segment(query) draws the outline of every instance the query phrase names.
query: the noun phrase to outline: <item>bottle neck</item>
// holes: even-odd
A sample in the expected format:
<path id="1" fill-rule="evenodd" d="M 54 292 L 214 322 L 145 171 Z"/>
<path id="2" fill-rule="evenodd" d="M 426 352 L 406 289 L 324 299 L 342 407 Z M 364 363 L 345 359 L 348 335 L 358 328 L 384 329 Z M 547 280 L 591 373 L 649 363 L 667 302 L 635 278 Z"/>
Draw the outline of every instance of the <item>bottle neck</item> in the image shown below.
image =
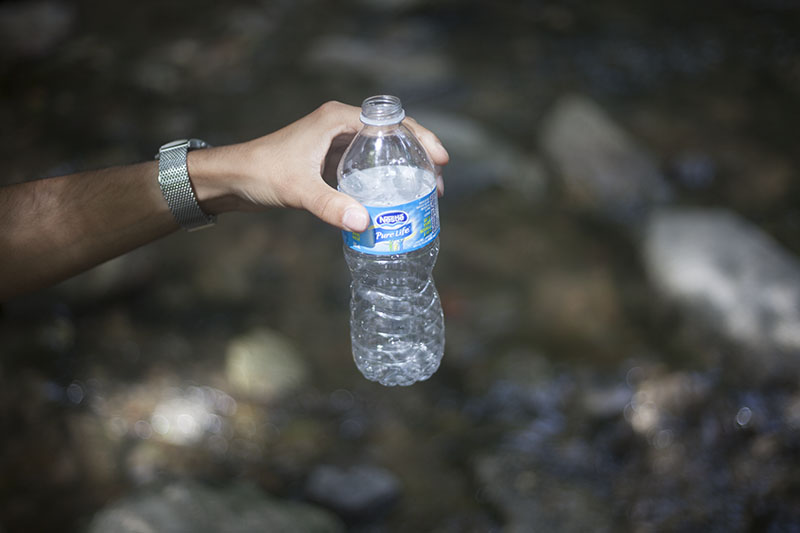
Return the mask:
<path id="1" fill-rule="evenodd" d="M 383 125 L 373 125 L 364 123 L 359 133 L 362 135 L 373 136 L 381 136 L 397 134 L 399 130 L 408 131 L 403 124 L 398 122 L 399 123 L 391 123 Z"/>
<path id="2" fill-rule="evenodd" d="M 360 118 L 362 123 L 368 126 L 387 126 L 399 124 L 406 117 L 399 98 L 389 95 L 379 95 L 365 99 L 362 105 Z"/>

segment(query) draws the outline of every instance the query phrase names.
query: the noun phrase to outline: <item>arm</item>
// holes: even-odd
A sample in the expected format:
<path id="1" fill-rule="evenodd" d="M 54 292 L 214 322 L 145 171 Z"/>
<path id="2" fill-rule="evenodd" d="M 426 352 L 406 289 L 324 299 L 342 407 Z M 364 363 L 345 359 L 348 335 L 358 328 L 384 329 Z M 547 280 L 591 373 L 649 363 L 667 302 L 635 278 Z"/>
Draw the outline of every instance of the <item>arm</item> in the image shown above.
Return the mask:
<path id="1" fill-rule="evenodd" d="M 157 180 L 158 164 L 154 161 L 133 165 L 88 172 L 0 187 L 0 300 L 58 282 L 105 261 L 175 231 L 178 227 L 163 197 Z M 355 200 L 329 186 L 322 177 L 330 177 L 344 149 L 360 127 L 358 108 L 331 101 L 294 123 L 269 135 L 239 144 L 189 152 L 188 169 L 198 201 L 205 212 L 213 214 L 261 209 L 267 207 L 290 207 L 306 209 L 329 224 L 354 231 L 363 231 L 369 222 L 366 210 Z M 408 118 L 406 123 L 419 137 L 437 165 L 447 164 L 447 153 L 432 133 Z"/>

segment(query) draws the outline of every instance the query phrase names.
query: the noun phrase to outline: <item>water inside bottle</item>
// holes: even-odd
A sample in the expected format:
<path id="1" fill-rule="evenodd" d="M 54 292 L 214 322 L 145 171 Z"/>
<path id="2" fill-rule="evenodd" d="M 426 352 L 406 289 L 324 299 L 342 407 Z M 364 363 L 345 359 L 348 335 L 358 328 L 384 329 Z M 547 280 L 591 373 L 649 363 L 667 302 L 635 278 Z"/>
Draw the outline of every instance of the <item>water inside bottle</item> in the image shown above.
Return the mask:
<path id="1" fill-rule="evenodd" d="M 390 206 L 402 204 L 416 200 L 431 192 L 436 185 L 435 177 L 432 172 L 422 169 L 407 166 L 387 165 L 361 170 L 355 170 L 342 177 L 339 182 L 339 190 L 353 197 L 363 204 L 373 206 Z"/>

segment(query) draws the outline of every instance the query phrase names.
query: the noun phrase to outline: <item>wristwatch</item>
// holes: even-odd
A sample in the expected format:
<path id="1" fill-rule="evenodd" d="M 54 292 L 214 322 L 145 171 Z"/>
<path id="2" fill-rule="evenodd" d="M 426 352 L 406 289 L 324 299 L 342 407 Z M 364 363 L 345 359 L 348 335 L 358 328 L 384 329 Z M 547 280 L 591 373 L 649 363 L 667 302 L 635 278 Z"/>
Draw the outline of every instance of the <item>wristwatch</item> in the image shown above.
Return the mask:
<path id="1" fill-rule="evenodd" d="M 211 147 L 207 142 L 197 139 L 181 139 L 162 145 L 155 157 L 159 162 L 158 181 L 164 197 L 176 221 L 186 230 L 193 231 L 214 225 L 217 216 L 205 214 L 198 203 L 190 179 L 187 166 L 187 155 L 190 150 Z"/>

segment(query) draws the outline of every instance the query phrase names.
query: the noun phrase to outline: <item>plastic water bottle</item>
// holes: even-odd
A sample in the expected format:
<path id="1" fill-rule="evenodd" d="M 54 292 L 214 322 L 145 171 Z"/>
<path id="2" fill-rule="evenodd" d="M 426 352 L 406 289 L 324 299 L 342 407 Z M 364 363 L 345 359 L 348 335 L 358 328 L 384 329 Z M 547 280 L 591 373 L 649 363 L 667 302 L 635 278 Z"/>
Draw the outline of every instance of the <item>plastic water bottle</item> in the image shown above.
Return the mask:
<path id="1" fill-rule="evenodd" d="M 355 198 L 366 207 L 371 219 L 369 228 L 361 233 L 343 232 L 345 258 L 352 274 L 351 297 L 351 341 L 355 363 L 366 378 L 388 386 L 407 385 L 429 378 L 439 367 L 444 348 L 444 323 L 441 305 L 431 274 L 439 251 L 439 227 L 438 204 L 434 167 L 426 151 L 411 131 L 402 124 L 405 114 L 398 97 L 382 95 L 368 98 L 362 104 L 361 120 L 364 125 L 345 152 L 338 167 L 339 190 Z"/>

